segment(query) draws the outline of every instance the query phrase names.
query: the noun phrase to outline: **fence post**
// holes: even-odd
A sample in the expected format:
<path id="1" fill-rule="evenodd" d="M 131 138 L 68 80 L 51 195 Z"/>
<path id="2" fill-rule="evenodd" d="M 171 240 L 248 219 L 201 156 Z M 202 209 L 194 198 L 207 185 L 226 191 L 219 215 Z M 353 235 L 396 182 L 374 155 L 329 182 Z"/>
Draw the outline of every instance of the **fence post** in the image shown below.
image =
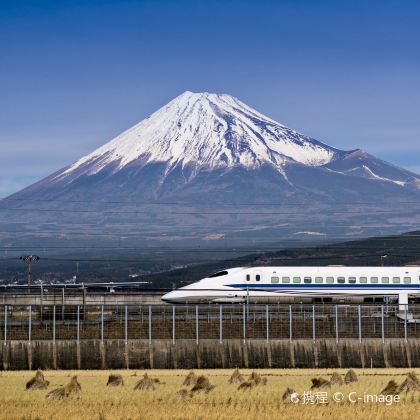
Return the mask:
<path id="1" fill-rule="evenodd" d="M 28 341 L 29 345 L 31 344 L 32 328 L 32 305 L 29 305 L 29 324 L 28 329 L 29 327 L 28 334 Z"/>
<path id="2" fill-rule="evenodd" d="M 405 308 L 404 323 L 404 341 L 407 342 L 408 336 L 407 331 L 407 327 L 408 309 L 408 304 L 405 304 Z"/>
<path id="3" fill-rule="evenodd" d="M 361 307 L 362 306 L 358 305 L 358 325 L 359 339 L 359 343 L 363 342 L 362 341 L 362 333 L 361 316 Z"/>
<path id="4" fill-rule="evenodd" d="M 81 342 L 80 341 L 80 307 L 81 306 L 77 305 L 77 343 Z"/>
<path id="5" fill-rule="evenodd" d="M 314 304 L 312 309 L 313 309 L 312 313 L 313 319 L 313 341 L 315 344 L 316 338 L 316 332 L 315 315 L 315 306 Z"/>
<path id="6" fill-rule="evenodd" d="M 104 341 L 104 305 L 101 305 L 101 342 L 103 345 Z"/>
<path id="7" fill-rule="evenodd" d="M 56 340 L 56 307 L 57 306 L 53 305 L 53 340 L 54 344 Z"/>
<path id="8" fill-rule="evenodd" d="M 249 287 L 247 284 L 247 288 L 246 303 L 246 311 L 247 323 L 249 320 L 249 299 L 250 301 L 249 296 Z"/>
<path id="9" fill-rule="evenodd" d="M 381 327 L 382 343 L 386 342 L 385 341 L 385 337 L 384 320 L 384 307 L 382 303 L 381 308 Z"/>
<path id="10" fill-rule="evenodd" d="M 266 305 L 266 338 L 267 344 L 269 341 L 269 307 L 270 306 Z"/>
<path id="11" fill-rule="evenodd" d="M 65 316 L 65 290 L 63 286 L 62 291 L 62 320 L 64 324 Z"/>
<path id="12" fill-rule="evenodd" d="M 291 343 L 293 339 L 292 332 L 292 305 L 289 305 L 289 340 Z"/>
<path id="13" fill-rule="evenodd" d="M 243 342 L 245 345 L 246 339 L 246 304 L 244 304 L 243 307 Z"/>
<path id="14" fill-rule="evenodd" d="M 176 316 L 175 309 L 175 305 L 173 305 L 172 308 L 172 341 L 173 345 L 175 345 L 176 335 L 176 331 L 175 314 Z"/>
<path id="15" fill-rule="evenodd" d="M 196 305 L 195 322 L 196 320 L 196 344 L 200 343 L 199 342 L 199 314 L 198 305 Z"/>
<path id="16" fill-rule="evenodd" d="M 220 306 L 219 323 L 219 342 L 222 343 L 223 339 L 223 320 L 222 303 Z"/>
<path id="17" fill-rule="evenodd" d="M 152 339 L 152 312 L 151 305 L 149 305 L 149 315 L 148 319 L 149 341 L 149 345 L 151 345 Z"/>
<path id="18" fill-rule="evenodd" d="M 5 305 L 4 308 L 4 345 L 6 345 L 7 339 L 7 305 Z"/>
<path id="19" fill-rule="evenodd" d="M 125 330 L 124 332 L 125 340 L 126 345 L 128 341 L 128 308 L 126 304 L 125 307 L 125 322 L 124 326 Z"/>
<path id="20" fill-rule="evenodd" d="M 335 318 L 336 334 L 336 342 L 338 345 L 339 339 L 339 329 L 338 312 L 338 305 L 335 305 Z"/>

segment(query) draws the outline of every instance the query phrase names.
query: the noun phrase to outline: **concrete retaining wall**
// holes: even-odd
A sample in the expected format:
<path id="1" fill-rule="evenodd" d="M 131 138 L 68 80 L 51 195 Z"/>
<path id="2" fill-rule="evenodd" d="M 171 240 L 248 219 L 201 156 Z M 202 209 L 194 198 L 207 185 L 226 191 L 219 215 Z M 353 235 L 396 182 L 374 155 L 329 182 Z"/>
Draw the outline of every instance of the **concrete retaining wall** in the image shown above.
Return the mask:
<path id="1" fill-rule="evenodd" d="M 150 343 L 146 340 L 106 340 L 103 344 L 100 340 L 66 341 L 34 341 L 30 344 L 26 341 L 18 341 L 0 342 L 0 369 L 6 370 L 47 369 L 119 369 L 124 368 L 143 369 L 156 368 L 160 369 L 181 368 L 189 369 L 196 368 L 232 368 L 237 367 L 260 368 L 324 368 L 405 367 L 409 368 L 420 367 L 420 339 L 404 341 L 399 339 L 388 340 L 384 343 L 379 340 L 365 340 L 360 344 L 357 339 L 341 340 L 338 344 L 333 340 L 318 340 L 314 343 L 308 340 L 296 340 L 291 343 L 287 340 L 275 340 L 268 342 L 261 340 L 225 340 L 221 343 L 217 340 L 201 340 L 199 344 L 191 340 L 179 340 L 174 344 L 168 340 L 157 340 Z"/>

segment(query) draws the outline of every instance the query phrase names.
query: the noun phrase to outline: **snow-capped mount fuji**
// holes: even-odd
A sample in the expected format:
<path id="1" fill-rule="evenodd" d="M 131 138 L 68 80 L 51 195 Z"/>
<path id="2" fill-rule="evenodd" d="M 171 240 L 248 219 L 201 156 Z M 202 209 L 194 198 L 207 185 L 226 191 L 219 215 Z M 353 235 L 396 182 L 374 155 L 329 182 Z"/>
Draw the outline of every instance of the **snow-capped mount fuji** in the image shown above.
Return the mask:
<path id="1" fill-rule="evenodd" d="M 348 179 L 367 180 L 365 189 L 372 189 L 382 197 L 384 188 L 397 187 L 413 191 L 418 190 L 419 177 L 407 171 L 384 162 L 360 150 L 342 151 L 300 133 L 267 117 L 230 95 L 209 93 L 194 93 L 186 91 L 142 121 L 86 156 L 42 181 L 22 191 L 29 194 L 66 197 L 68 191 L 82 199 L 85 194 L 101 199 L 108 194 L 117 195 L 124 199 L 131 199 L 138 196 L 147 199 L 178 198 L 193 202 L 197 200 L 202 202 L 206 193 L 211 200 L 238 202 L 257 198 L 263 201 L 271 201 L 267 194 L 276 194 L 277 198 L 286 198 L 302 193 L 314 200 L 313 194 L 326 196 L 334 202 L 342 196 L 339 185 L 346 184 L 342 189 L 348 190 Z M 331 184 L 337 188 L 336 193 L 331 194 Z M 352 194 L 356 199 L 358 187 Z"/>
<path id="2" fill-rule="evenodd" d="M 238 167 L 253 169 L 268 165 L 284 175 L 284 167 L 286 163 L 295 162 L 310 166 L 322 166 L 347 154 L 299 133 L 263 115 L 232 96 L 226 94 L 194 93 L 187 91 L 182 94 L 144 120 L 78 161 L 56 176 L 56 180 L 73 179 L 78 176 L 95 174 L 108 168 L 115 173 L 129 165 L 144 166 L 150 163 L 164 162 L 167 166 L 166 174 L 176 168 L 184 168 L 192 165 L 197 168 L 222 168 L 227 169 Z"/>
<path id="3" fill-rule="evenodd" d="M 352 236 L 413 230 L 420 222 L 418 210 L 404 203 L 420 203 L 420 176 L 383 161 L 359 149 L 348 151 L 339 150 L 287 127 L 263 115 L 232 96 L 223 94 L 185 92 L 136 125 L 76 162 L 4 200 L 0 206 L 21 210 L 22 206 L 31 209 L 33 219 L 27 229 L 36 229 L 37 223 L 65 233 L 69 226 L 80 226 L 79 232 L 94 229 L 107 232 L 130 233 L 147 229 L 147 238 L 162 235 L 173 238 L 220 238 L 245 232 L 261 239 L 278 231 L 281 238 L 300 232 L 338 233 Z M 11 211 L 9 219 L 21 224 L 20 213 Z M 219 214 L 217 210 L 226 205 L 231 207 Z M 342 208 L 342 204 L 355 204 L 355 208 Z M 140 212 L 138 205 L 143 203 L 147 206 Z M 364 209 L 358 203 L 370 203 Z M 41 204 L 42 212 L 35 212 Z M 330 215 L 333 210 L 342 213 Z M 179 203 L 186 206 L 180 209 Z"/>

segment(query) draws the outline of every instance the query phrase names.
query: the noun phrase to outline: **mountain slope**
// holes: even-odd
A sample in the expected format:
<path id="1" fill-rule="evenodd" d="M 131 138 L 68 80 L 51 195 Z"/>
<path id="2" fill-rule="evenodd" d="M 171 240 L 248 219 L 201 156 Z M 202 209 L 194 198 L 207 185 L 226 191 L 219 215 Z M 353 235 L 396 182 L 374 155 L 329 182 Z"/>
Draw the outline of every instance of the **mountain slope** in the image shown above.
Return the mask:
<path id="1" fill-rule="evenodd" d="M 420 176 L 378 159 L 361 150 L 342 151 L 299 133 L 261 114 L 230 95 L 185 92 L 136 125 L 78 161 L 2 201 L 0 207 L 9 209 L 4 223 L 31 232 L 36 236 L 47 227 L 54 232 L 66 237 L 69 230 L 80 232 L 80 236 L 92 232 L 124 235 L 135 232 L 145 241 L 202 241 L 209 237 L 242 242 L 246 234 L 258 243 L 272 237 L 288 238 L 305 231 L 325 235 L 361 236 L 414 230 L 420 222 Z M 25 212 L 32 214 L 29 221 Z"/>
<path id="2" fill-rule="evenodd" d="M 299 190 L 299 184 L 292 184 L 288 177 L 289 170 L 295 173 L 298 167 L 302 173 L 307 173 L 306 169 L 317 168 L 320 175 L 330 183 L 340 179 L 343 175 L 352 178 L 362 178 L 380 183 L 393 183 L 401 187 L 410 186 L 412 190 L 419 190 L 420 177 L 375 158 L 361 150 L 341 151 L 297 132 L 259 113 L 230 95 L 185 92 L 139 123 L 91 153 L 64 169 L 23 191 L 30 193 L 52 194 L 81 190 L 98 187 L 97 193 L 110 191 L 103 183 L 109 183 L 113 189 L 116 183 L 127 190 L 122 195 L 144 194 L 149 198 L 163 198 L 181 186 L 187 186 L 202 172 L 207 176 L 215 170 L 216 178 L 232 170 L 243 169 L 259 174 L 261 169 L 267 173 L 271 171 L 278 173 L 285 181 L 277 180 L 282 188 Z M 325 172 L 330 172 L 334 176 L 330 177 Z M 322 190 L 326 185 L 319 185 Z"/>
<path id="3" fill-rule="evenodd" d="M 289 161 L 295 161 L 306 165 L 321 166 L 344 154 L 333 148 L 309 138 L 276 122 L 254 110 L 230 95 L 185 92 L 147 118 L 98 149 L 78 161 L 62 172 L 58 178 L 70 176 L 75 173 L 94 174 L 111 166 L 114 172 L 134 163 L 138 166 L 144 166 L 148 163 L 157 162 L 164 162 L 171 168 L 179 166 L 184 167 L 190 164 L 212 168 L 227 168 L 239 165 L 250 169 L 254 169 L 268 163 L 281 172 L 284 164 Z"/>

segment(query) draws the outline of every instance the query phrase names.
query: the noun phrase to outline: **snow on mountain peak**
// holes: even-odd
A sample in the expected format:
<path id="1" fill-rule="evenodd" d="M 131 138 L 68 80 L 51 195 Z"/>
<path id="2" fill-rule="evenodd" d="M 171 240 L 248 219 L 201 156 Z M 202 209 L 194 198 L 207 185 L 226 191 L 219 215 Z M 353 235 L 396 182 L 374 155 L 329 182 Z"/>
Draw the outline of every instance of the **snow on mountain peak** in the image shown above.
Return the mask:
<path id="1" fill-rule="evenodd" d="M 210 93 L 195 93 L 186 91 L 142 121 L 68 167 L 58 178 L 74 173 L 91 175 L 109 167 L 115 172 L 130 164 L 136 163 L 142 166 L 154 162 L 166 162 L 170 168 L 180 165 L 183 167 L 188 164 L 208 168 L 242 166 L 248 168 L 256 168 L 267 163 L 282 173 L 285 162 L 298 162 L 306 165 L 318 166 L 330 163 L 339 151 L 322 143 L 305 136 L 263 115 L 231 95 Z"/>

